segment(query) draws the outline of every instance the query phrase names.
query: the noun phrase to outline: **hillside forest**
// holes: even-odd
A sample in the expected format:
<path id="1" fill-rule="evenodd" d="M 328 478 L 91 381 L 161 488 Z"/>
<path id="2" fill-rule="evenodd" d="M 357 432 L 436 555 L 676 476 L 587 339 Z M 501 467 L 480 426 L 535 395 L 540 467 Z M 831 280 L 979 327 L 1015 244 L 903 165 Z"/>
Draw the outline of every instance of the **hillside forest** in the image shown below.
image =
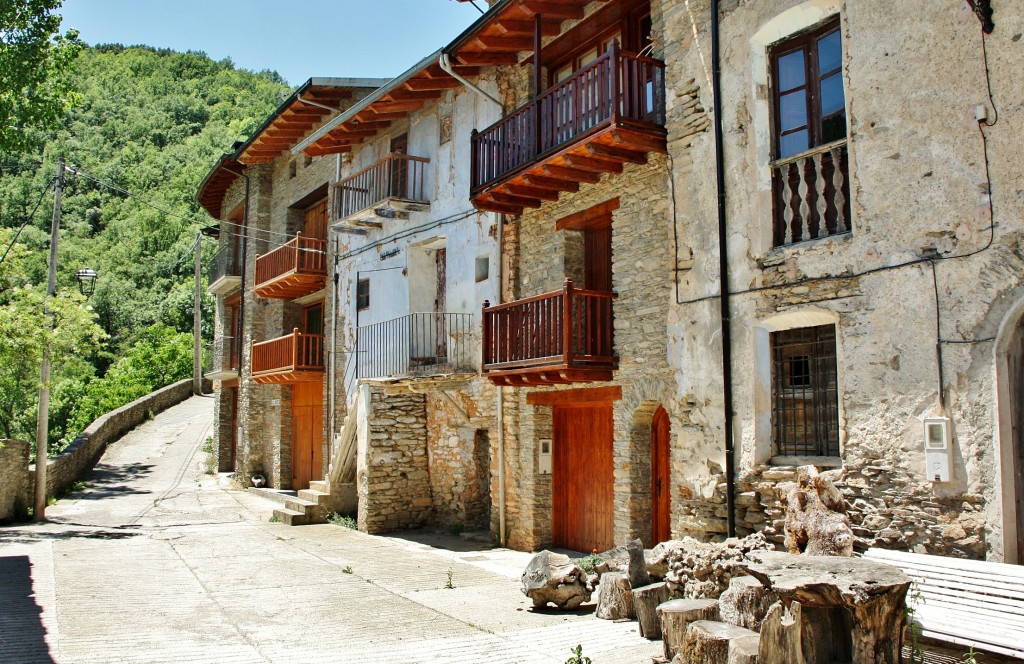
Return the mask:
<path id="1" fill-rule="evenodd" d="M 68 73 L 78 91 L 64 121 L 32 138 L 41 147 L 0 155 L 0 350 L 0 437 L 35 441 L 37 398 L 43 345 L 50 326 L 44 314 L 54 182 L 59 156 L 75 171 L 64 176 L 57 295 L 50 304 L 54 322 L 51 336 L 52 372 L 48 449 L 53 455 L 99 415 L 169 383 L 192 376 L 193 249 L 199 229 L 214 222 L 195 202 L 197 187 L 220 155 L 255 129 L 289 91 L 277 73 L 238 70 L 230 60 L 214 61 L 204 54 L 115 45 L 83 47 Z M 82 294 L 74 272 L 88 266 L 99 274 L 90 297 Z M 213 298 L 204 296 L 202 308 L 203 339 L 212 339 Z M 214 244 L 207 239 L 203 263 L 213 258 Z"/>

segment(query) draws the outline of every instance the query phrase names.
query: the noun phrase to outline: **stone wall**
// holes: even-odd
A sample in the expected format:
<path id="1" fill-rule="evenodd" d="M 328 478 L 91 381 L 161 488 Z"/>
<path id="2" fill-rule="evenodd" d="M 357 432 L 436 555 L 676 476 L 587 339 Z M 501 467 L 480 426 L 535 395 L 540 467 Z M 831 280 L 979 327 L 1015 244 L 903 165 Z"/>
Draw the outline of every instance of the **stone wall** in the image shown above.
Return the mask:
<path id="1" fill-rule="evenodd" d="M 810 459 L 819 466 L 843 465 L 846 477 L 837 484 L 849 499 L 859 547 L 871 545 L 1000 560 L 1016 541 L 1003 533 L 1013 514 L 1012 456 L 1001 443 L 1010 406 L 1000 404 L 1001 354 L 1017 325 L 1024 296 L 1024 264 L 1019 257 L 1024 206 L 1018 191 L 1024 169 L 1016 155 L 1024 145 L 1021 135 L 1009 129 L 1022 120 L 1014 80 L 1024 61 L 1015 40 L 1024 30 L 1024 17 L 1006 12 L 987 41 L 990 81 L 1001 119 L 994 127 L 980 127 L 972 115 L 975 104 L 989 105 L 979 21 L 965 5 L 880 3 L 869 0 L 753 0 L 722 4 L 722 89 L 730 274 L 738 529 L 778 531 L 780 515 L 774 487 L 791 476 L 790 464 L 774 450 L 771 427 L 771 369 L 767 350 L 770 331 L 815 324 L 836 325 L 841 457 Z M 654 0 L 669 82 L 699 82 L 696 96 L 669 94 L 669 145 L 676 165 L 684 142 L 689 159 L 673 172 L 679 207 L 677 226 L 682 271 L 668 324 L 676 375 L 678 434 L 674 450 L 673 534 L 712 538 L 724 534 L 724 451 L 717 216 L 714 176 L 715 145 L 710 130 L 690 134 L 678 115 L 688 103 L 710 107 L 708 41 L 692 37 L 709 33 L 708 1 Z M 837 15 L 841 20 L 850 157 L 853 232 L 785 247 L 772 247 L 770 87 L 765 54 L 769 45 Z M 922 418 L 938 413 L 936 324 L 939 328 L 945 409 L 954 430 L 950 482 L 929 482 L 924 473 Z"/>
<path id="2" fill-rule="evenodd" d="M 33 497 L 31 493 L 33 484 L 30 480 L 27 470 L 29 463 L 30 444 L 24 441 L 8 440 L 0 440 L 0 522 L 12 519 L 24 518 L 26 511 L 33 503 Z"/>
<path id="3" fill-rule="evenodd" d="M 432 503 L 426 440 L 427 416 L 425 395 L 408 392 L 389 393 L 385 388 L 365 385 L 367 403 L 365 432 L 360 432 L 360 461 L 358 465 L 357 482 L 359 501 L 358 526 L 363 532 L 378 533 L 393 530 L 419 527 L 430 518 Z"/>

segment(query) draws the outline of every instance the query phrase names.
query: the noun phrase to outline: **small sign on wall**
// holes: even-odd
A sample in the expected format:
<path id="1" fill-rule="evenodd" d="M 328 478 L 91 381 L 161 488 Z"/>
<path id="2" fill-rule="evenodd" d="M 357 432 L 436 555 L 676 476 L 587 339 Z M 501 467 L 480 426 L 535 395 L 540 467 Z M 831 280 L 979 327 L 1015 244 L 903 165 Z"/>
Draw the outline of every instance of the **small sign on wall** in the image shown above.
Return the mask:
<path id="1" fill-rule="evenodd" d="M 379 254 L 380 261 L 382 262 L 394 257 L 398 256 L 401 252 L 401 248 L 397 247 L 392 248 L 384 251 Z"/>
<path id="2" fill-rule="evenodd" d="M 550 475 L 552 471 L 552 439 L 540 439 L 539 444 L 538 473 L 542 475 Z"/>

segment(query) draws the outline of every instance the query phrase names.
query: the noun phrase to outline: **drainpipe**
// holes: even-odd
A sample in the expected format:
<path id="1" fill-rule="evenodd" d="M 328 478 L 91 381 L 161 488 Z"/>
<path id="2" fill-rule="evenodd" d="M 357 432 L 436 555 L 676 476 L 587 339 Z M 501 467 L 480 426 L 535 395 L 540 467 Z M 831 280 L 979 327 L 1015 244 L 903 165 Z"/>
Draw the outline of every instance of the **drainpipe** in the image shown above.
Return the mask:
<path id="1" fill-rule="evenodd" d="M 503 103 L 455 71 L 451 64 L 449 54 L 442 52 L 439 58 L 439 66 L 447 73 L 468 88 L 477 94 L 496 105 L 503 110 L 504 106 Z"/>
<path id="2" fill-rule="evenodd" d="M 329 447 L 331 461 L 334 457 L 334 443 L 336 420 L 336 381 L 337 329 L 338 289 L 339 280 L 338 269 L 338 255 L 339 251 L 337 234 L 334 239 L 333 275 L 332 279 L 334 285 L 331 296 L 331 341 L 329 375 L 329 432 L 331 437 Z"/>
<path id="3" fill-rule="evenodd" d="M 719 0 L 711 0 L 711 46 L 714 128 L 716 166 L 720 283 L 720 310 L 722 334 L 723 391 L 724 413 L 727 537 L 734 537 L 736 533 L 734 498 L 735 490 L 734 480 L 735 468 L 733 425 L 732 363 L 727 232 L 727 221 L 721 93 L 721 66 L 719 50 Z"/>
<path id="4" fill-rule="evenodd" d="M 304 97 L 300 94 L 296 96 L 297 100 L 303 103 L 324 109 L 334 114 L 338 114 L 340 109 L 329 106 L 323 104 Z"/>
<path id="5" fill-rule="evenodd" d="M 505 464 L 504 460 L 505 448 L 503 415 L 504 411 L 504 387 L 499 385 L 497 389 L 497 430 L 498 464 L 499 521 L 499 541 L 503 547 L 506 543 L 506 501 Z M 503 242 L 504 214 L 498 214 L 498 241 L 497 252 L 498 268 L 497 272 L 498 278 L 497 303 L 501 304 L 503 300 L 503 263 L 502 256 Z M 486 339 L 481 341 L 486 344 Z"/>

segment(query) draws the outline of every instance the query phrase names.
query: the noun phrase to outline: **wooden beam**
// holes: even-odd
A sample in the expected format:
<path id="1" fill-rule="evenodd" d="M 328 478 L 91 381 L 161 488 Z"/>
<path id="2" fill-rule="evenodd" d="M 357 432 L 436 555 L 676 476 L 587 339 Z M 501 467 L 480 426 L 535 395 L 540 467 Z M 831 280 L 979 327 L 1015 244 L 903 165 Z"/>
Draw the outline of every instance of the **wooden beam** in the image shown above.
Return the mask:
<path id="1" fill-rule="evenodd" d="M 575 182 L 538 175 L 531 173 L 527 173 L 520 177 L 528 184 L 542 188 L 559 191 L 576 192 L 579 190 L 579 184 Z"/>
<path id="2" fill-rule="evenodd" d="M 487 195 L 496 202 L 523 207 L 540 208 L 543 204 L 541 199 L 532 197 L 514 195 L 514 194 L 497 189 L 489 192 Z"/>
<path id="3" fill-rule="evenodd" d="M 594 403 L 606 403 L 622 399 L 622 389 L 620 385 L 611 387 L 587 388 L 540 392 L 532 392 L 527 394 L 527 403 L 531 405 L 560 405 Z"/>
<path id="4" fill-rule="evenodd" d="M 568 19 L 580 19 L 584 17 L 584 10 L 582 6 L 567 5 L 555 2 L 536 0 L 523 0 L 521 6 L 531 12 L 542 14 L 545 18 L 550 18 L 554 17 Z"/>
<path id="5" fill-rule="evenodd" d="M 525 35 L 521 36 L 517 35 L 479 35 L 475 39 L 483 48 L 488 49 L 517 52 L 520 51 L 532 51 L 533 47 L 533 37 Z"/>
<path id="6" fill-rule="evenodd" d="M 541 166 L 541 171 L 551 177 L 580 183 L 584 182 L 594 184 L 600 182 L 600 174 L 589 171 L 551 164 L 546 164 Z"/>
<path id="7" fill-rule="evenodd" d="M 565 161 L 574 167 L 595 172 L 602 172 L 621 173 L 623 169 L 622 163 L 618 161 L 601 159 L 590 156 L 584 156 L 571 153 L 564 155 Z"/>
<path id="8" fill-rule="evenodd" d="M 422 90 L 416 91 L 399 88 L 390 92 L 384 99 L 403 100 L 417 100 L 424 101 L 438 99 L 442 93 L 440 90 Z"/>
<path id="9" fill-rule="evenodd" d="M 611 146 L 600 143 L 590 143 L 585 146 L 586 151 L 591 154 L 600 158 L 610 159 L 621 162 L 626 162 L 638 164 L 647 164 L 647 156 L 642 152 L 638 152 L 621 147 L 615 146 Z"/>
<path id="10" fill-rule="evenodd" d="M 417 78 L 411 79 L 403 85 L 410 90 L 444 90 L 457 88 L 462 85 L 459 81 L 450 77 L 445 78 Z"/>
<path id="11" fill-rule="evenodd" d="M 460 61 L 468 65 L 512 65 L 518 63 L 518 56 L 514 53 L 487 52 L 473 51 L 461 51 L 456 54 L 456 58 Z"/>
<path id="12" fill-rule="evenodd" d="M 620 199 L 616 197 L 587 209 L 567 216 L 557 220 L 555 226 L 555 230 L 585 230 L 602 227 L 610 224 L 612 213 L 620 207 Z"/>
<path id="13" fill-rule="evenodd" d="M 392 122 L 389 120 L 359 121 L 351 120 L 347 123 L 340 126 L 345 131 L 350 132 L 360 130 L 378 130 L 385 129 L 391 126 Z"/>
<path id="14" fill-rule="evenodd" d="M 513 195 L 535 198 L 550 201 L 557 201 L 560 195 L 555 191 L 523 184 L 508 183 L 502 186 L 501 188 Z"/>
<path id="15" fill-rule="evenodd" d="M 534 28 L 533 21 L 528 20 L 505 18 L 499 18 L 493 26 L 505 34 L 516 35 L 522 34 L 532 36 Z M 553 36 L 561 33 L 561 20 L 555 19 L 542 19 L 542 34 L 545 36 Z"/>
<path id="16" fill-rule="evenodd" d="M 619 143 L 628 147 L 649 151 L 666 152 L 666 139 L 662 136 L 656 136 L 618 129 L 611 131 L 612 137 Z"/>
<path id="17" fill-rule="evenodd" d="M 480 210 L 495 212 L 517 216 L 522 213 L 522 208 L 518 206 L 499 203 L 483 197 L 479 197 L 472 200 L 473 206 Z"/>
<path id="18" fill-rule="evenodd" d="M 350 123 L 354 123 L 357 119 L 360 123 L 364 122 L 381 121 L 395 121 L 404 119 L 408 116 L 406 112 L 386 112 L 374 110 L 373 108 L 368 108 L 356 115 Z"/>
<path id="19" fill-rule="evenodd" d="M 377 101 L 373 103 L 373 106 L 381 111 L 386 112 L 408 111 L 419 110 L 423 105 L 423 101 L 417 100 L 401 100 L 399 101 Z"/>

